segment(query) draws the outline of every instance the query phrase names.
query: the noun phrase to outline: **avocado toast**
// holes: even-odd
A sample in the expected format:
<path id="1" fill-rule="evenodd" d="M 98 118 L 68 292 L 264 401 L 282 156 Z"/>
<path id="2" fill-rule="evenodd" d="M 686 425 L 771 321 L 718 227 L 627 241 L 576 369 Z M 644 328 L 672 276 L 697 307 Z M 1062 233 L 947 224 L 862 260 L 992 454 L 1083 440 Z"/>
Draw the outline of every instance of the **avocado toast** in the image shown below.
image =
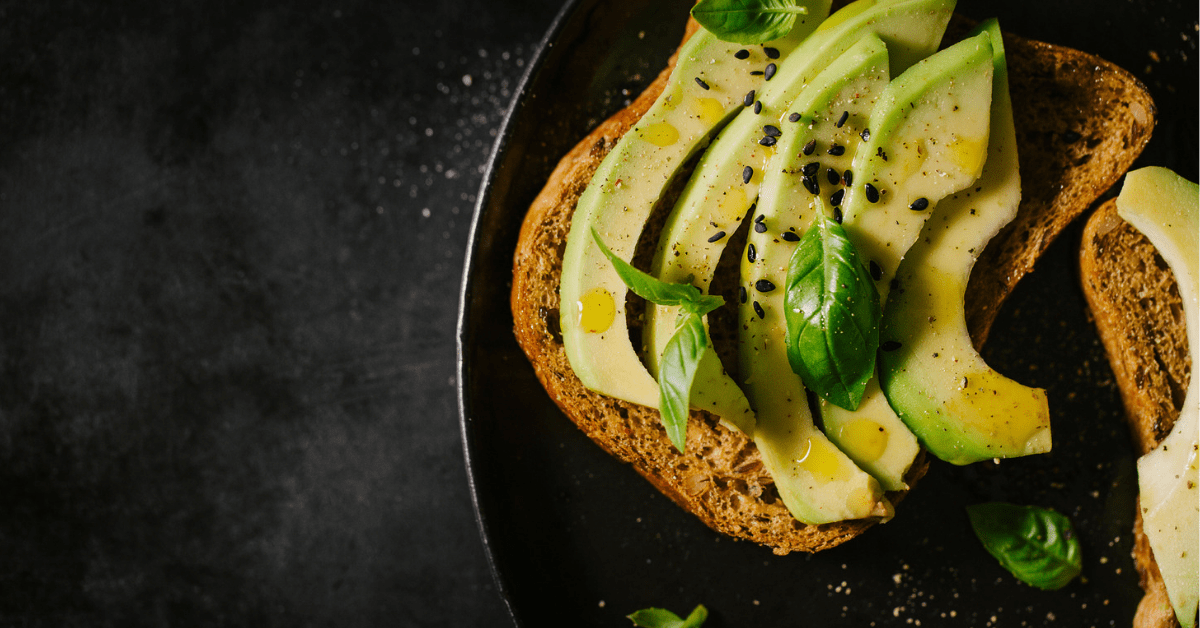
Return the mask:
<path id="1" fill-rule="evenodd" d="M 705 412 L 692 412 L 686 453 L 678 453 L 664 435 L 656 409 L 589 391 L 577 378 L 567 362 L 558 333 L 559 315 L 558 275 L 573 208 L 599 162 L 619 137 L 646 110 L 666 82 L 665 74 L 628 109 L 601 125 L 564 159 L 526 217 L 514 266 L 513 306 L 517 337 L 553 399 L 592 439 L 618 458 L 626 461 L 680 505 L 718 531 L 771 546 L 778 552 L 821 550 L 849 539 L 879 520 L 879 516 L 814 525 L 799 525 L 783 504 L 755 444 L 741 432 Z M 1081 53 L 1004 35 L 1004 46 L 1007 51 L 1017 140 L 1022 156 L 1022 204 L 1015 221 L 985 249 L 966 292 L 967 317 L 974 340 L 981 343 L 999 304 L 1053 237 L 1120 176 L 1149 137 L 1155 108 L 1135 80 L 1117 67 Z M 1062 146 L 1050 130 L 1063 127 L 1061 94 L 1075 95 L 1079 99 L 1069 128 L 1084 128 L 1096 142 L 1093 146 Z M 710 320 L 713 342 L 719 353 L 735 332 Z M 945 41 L 958 41 L 968 25 L 956 18 Z M 640 257 L 633 255 L 635 266 L 648 267 L 653 245 Z M 917 462 L 905 482 L 910 486 L 925 468 Z M 894 504 L 904 491 L 888 492 L 887 503 Z M 713 286 L 722 284 L 718 268 Z"/>

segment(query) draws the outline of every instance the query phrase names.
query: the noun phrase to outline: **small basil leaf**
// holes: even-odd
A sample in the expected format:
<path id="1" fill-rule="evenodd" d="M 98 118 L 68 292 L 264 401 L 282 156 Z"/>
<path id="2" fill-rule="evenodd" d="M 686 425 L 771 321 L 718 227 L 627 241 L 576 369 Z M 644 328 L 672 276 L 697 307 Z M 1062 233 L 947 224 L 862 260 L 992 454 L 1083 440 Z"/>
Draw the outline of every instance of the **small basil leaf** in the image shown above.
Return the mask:
<path id="1" fill-rule="evenodd" d="M 703 316 L 715 310 L 724 305 L 724 298 L 718 295 L 704 295 L 695 301 L 682 303 L 682 309 L 687 312 Z"/>
<path id="2" fill-rule="evenodd" d="M 1054 510 L 997 502 L 967 506 L 967 512 L 974 530 L 988 552 L 1018 579 L 1037 588 L 1051 590 L 1060 589 L 1081 573 L 1082 560 L 1079 543 L 1068 518 Z"/>
<path id="3" fill-rule="evenodd" d="M 667 283 L 637 269 L 614 254 L 604 243 L 597 232 L 592 229 L 593 238 L 603 254 L 607 257 L 626 286 L 637 295 L 655 304 L 667 306 L 677 306 L 701 301 L 702 294 L 697 287 L 687 284 Z"/>
<path id="4" fill-rule="evenodd" d="M 689 396 L 699 362 L 707 346 L 707 334 L 700 315 L 688 312 L 675 332 L 666 344 L 661 361 L 658 378 L 660 390 L 659 406 L 661 418 L 670 440 L 679 451 L 685 451 L 687 422 L 689 414 Z"/>
<path id="5" fill-rule="evenodd" d="M 702 26 L 724 41 L 746 44 L 759 44 L 783 37 L 791 30 L 797 17 L 808 13 L 807 7 L 798 5 L 792 0 L 702 0 L 693 7 L 691 14 Z"/>
<path id="6" fill-rule="evenodd" d="M 707 618 L 707 609 L 702 605 L 698 605 L 686 619 L 681 619 L 669 610 L 653 608 L 639 610 L 628 616 L 635 626 L 643 628 L 699 628 Z"/>
<path id="7" fill-rule="evenodd" d="M 785 317 L 787 329 L 787 355 L 792 368 L 810 389 L 833 404 L 849 410 L 857 409 L 873 372 L 882 314 L 878 292 L 868 270 L 864 267 L 854 246 L 840 225 L 819 214 L 812 226 L 802 237 L 789 263 L 785 296 Z"/>

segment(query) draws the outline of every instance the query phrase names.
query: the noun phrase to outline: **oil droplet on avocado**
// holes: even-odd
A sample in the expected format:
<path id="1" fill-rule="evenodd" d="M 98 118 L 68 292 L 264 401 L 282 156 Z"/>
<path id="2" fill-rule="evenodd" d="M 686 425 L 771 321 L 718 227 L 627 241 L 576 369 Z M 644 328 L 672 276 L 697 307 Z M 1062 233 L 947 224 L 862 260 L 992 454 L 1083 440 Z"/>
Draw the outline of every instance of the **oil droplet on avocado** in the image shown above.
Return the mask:
<path id="1" fill-rule="evenodd" d="M 615 317 L 615 304 L 612 296 L 606 288 L 596 287 L 585 293 L 578 303 L 579 311 L 579 325 L 585 332 L 598 333 L 606 331 L 611 325 Z"/>
<path id="2" fill-rule="evenodd" d="M 818 439 L 809 437 L 805 454 L 794 462 L 801 468 L 806 471 L 818 482 L 823 484 L 833 480 L 838 477 L 840 463 L 835 449 L 822 439 Z"/>
<path id="3" fill-rule="evenodd" d="M 946 414 L 963 421 L 967 428 L 986 435 L 993 441 L 1003 443 L 1018 449 L 1027 443 L 1042 430 L 1049 428 L 1049 416 L 1044 413 L 1040 396 L 1045 394 L 1039 390 L 1027 388 L 993 370 L 964 373 L 967 384 L 959 394 L 951 396 L 945 407 Z"/>
<path id="4" fill-rule="evenodd" d="M 878 460 L 886 450 L 889 435 L 885 427 L 875 421 L 863 417 L 852 421 L 840 428 L 840 441 L 853 450 L 851 454 L 854 459 L 863 463 Z"/>
<path id="5" fill-rule="evenodd" d="M 705 126 L 714 126 L 722 120 L 725 114 L 725 110 L 720 101 L 714 98 L 696 98 L 693 109 L 693 115 L 701 121 Z"/>
<path id="6" fill-rule="evenodd" d="M 743 215 L 749 204 L 747 196 L 741 186 L 728 189 L 722 196 L 721 200 L 719 201 L 715 219 L 722 224 L 732 223 L 736 224 Z M 756 171 L 755 177 L 762 177 Z"/>
<path id="7" fill-rule="evenodd" d="M 986 156 L 987 144 L 986 140 L 970 138 L 955 137 L 948 145 L 951 158 L 955 164 L 967 172 L 979 172 L 982 168 Z"/>
<path id="8" fill-rule="evenodd" d="M 679 132 L 674 126 L 666 122 L 659 122 L 647 126 L 641 133 L 642 139 L 657 146 L 664 147 L 672 145 L 678 141 L 679 137 Z"/>

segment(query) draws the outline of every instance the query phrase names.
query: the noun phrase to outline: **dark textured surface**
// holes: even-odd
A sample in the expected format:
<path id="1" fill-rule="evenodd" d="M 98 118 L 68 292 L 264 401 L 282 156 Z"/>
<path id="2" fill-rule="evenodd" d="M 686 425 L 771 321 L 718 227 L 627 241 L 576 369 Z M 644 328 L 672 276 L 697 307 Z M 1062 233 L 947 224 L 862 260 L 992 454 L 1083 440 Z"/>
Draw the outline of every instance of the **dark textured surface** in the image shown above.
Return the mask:
<path id="1" fill-rule="evenodd" d="M 491 626 L 507 624 L 473 519 L 457 426 L 454 389 L 454 312 L 471 209 L 502 112 L 559 2 L 230 2 L 197 0 L 157 2 L 0 2 L 0 626 Z"/>

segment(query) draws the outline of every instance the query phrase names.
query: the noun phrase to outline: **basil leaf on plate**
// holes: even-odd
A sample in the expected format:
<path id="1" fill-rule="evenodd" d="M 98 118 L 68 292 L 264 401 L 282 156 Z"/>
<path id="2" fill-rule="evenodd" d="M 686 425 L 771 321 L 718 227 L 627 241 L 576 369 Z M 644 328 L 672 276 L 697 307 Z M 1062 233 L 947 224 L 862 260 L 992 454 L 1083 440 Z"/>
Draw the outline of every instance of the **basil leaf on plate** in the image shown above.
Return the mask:
<path id="1" fill-rule="evenodd" d="M 636 294 L 655 304 L 680 307 L 676 330 L 666 345 L 658 374 L 660 393 L 659 407 L 661 419 L 671 441 L 680 452 L 685 451 L 687 422 L 689 415 L 689 396 L 699 363 L 709 343 L 702 317 L 724 304 L 724 298 L 714 295 L 704 295 L 697 287 L 687 284 L 667 283 L 637 269 L 614 254 L 604 243 L 597 232 L 593 229 L 593 238 L 627 287 Z"/>
<path id="2" fill-rule="evenodd" d="M 808 387 L 824 399 L 842 408 L 854 411 L 861 401 L 868 381 L 873 374 L 882 314 L 879 295 L 873 280 L 841 225 L 819 214 L 802 237 L 789 263 L 785 296 L 785 317 L 787 328 L 787 355 L 792 368 Z"/>
<path id="3" fill-rule="evenodd" d="M 692 8 L 691 14 L 702 26 L 724 41 L 746 44 L 759 44 L 783 37 L 792 29 L 797 16 L 809 13 L 807 7 L 797 5 L 793 0 L 702 0 Z"/>
<path id="4" fill-rule="evenodd" d="M 1060 589 L 1081 573 L 1082 561 L 1079 542 L 1067 517 L 1051 509 L 995 502 L 967 506 L 967 512 L 974 530 L 988 552 L 1018 579 L 1037 588 L 1048 590 Z"/>
<path id="5" fill-rule="evenodd" d="M 642 628 L 699 628 L 707 620 L 707 609 L 702 605 L 698 605 L 686 619 L 682 619 L 669 610 L 656 608 L 649 608 L 636 611 L 628 616 L 635 626 Z"/>

